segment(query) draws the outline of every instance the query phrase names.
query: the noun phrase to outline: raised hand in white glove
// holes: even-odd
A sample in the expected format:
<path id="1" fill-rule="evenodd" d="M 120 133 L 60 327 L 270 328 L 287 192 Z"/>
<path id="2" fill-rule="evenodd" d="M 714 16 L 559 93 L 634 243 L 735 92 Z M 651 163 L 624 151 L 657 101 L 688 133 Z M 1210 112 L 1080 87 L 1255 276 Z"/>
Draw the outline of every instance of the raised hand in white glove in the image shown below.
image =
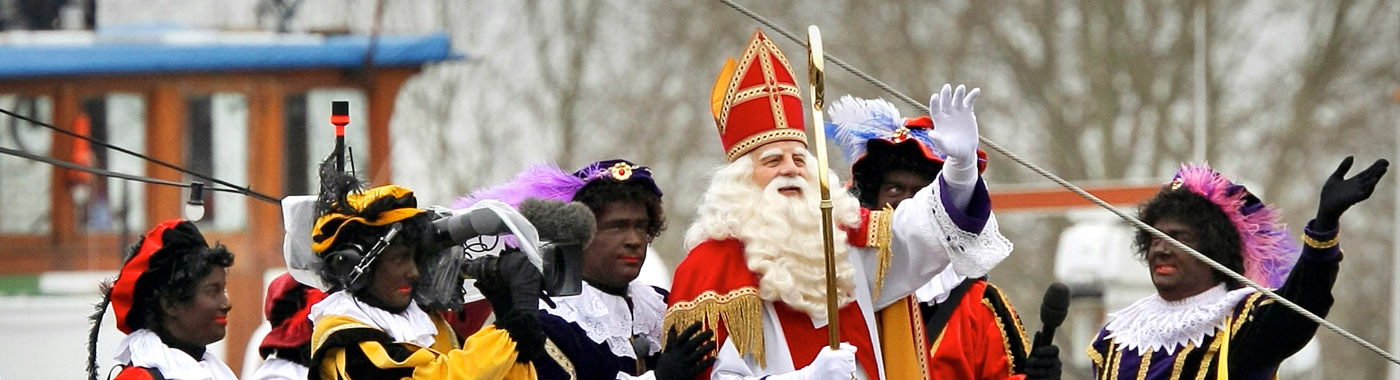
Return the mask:
<path id="1" fill-rule="evenodd" d="M 942 171 L 943 180 L 949 187 L 950 195 L 958 207 L 965 208 L 969 202 L 978 176 L 977 169 L 978 126 L 974 112 L 974 104 L 981 88 L 974 88 L 969 92 L 961 83 L 955 90 L 948 84 L 944 84 L 940 91 L 931 95 L 929 103 L 929 112 L 935 126 L 930 136 L 937 150 L 947 155 Z"/>
<path id="2" fill-rule="evenodd" d="M 853 378 L 857 367 L 855 356 L 857 348 L 849 343 L 842 342 L 839 349 L 834 349 L 827 348 L 820 351 L 812 363 L 794 372 L 768 377 L 773 380 L 849 380 Z"/>

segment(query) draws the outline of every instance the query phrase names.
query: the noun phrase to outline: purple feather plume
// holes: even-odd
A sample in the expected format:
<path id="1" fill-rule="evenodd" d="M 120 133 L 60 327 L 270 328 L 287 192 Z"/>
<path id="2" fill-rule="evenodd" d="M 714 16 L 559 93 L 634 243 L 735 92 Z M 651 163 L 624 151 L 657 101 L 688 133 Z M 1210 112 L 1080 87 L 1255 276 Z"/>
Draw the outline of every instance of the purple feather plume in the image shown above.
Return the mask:
<path id="1" fill-rule="evenodd" d="M 1266 287 L 1275 288 L 1281 286 L 1301 254 L 1299 247 L 1290 237 L 1287 227 L 1279 221 L 1280 217 L 1276 208 L 1250 201 L 1254 197 L 1247 197 L 1248 191 L 1242 186 L 1232 183 L 1221 174 L 1210 169 L 1208 165 L 1183 164 L 1175 179 L 1189 190 L 1206 198 L 1225 212 L 1241 236 L 1242 244 L 1241 250 L 1245 267 L 1244 276 Z"/>
<path id="2" fill-rule="evenodd" d="M 468 207 L 483 199 L 491 199 L 498 200 L 513 207 L 518 207 L 522 201 L 528 198 L 537 198 L 567 202 L 571 202 L 576 192 L 586 184 L 585 180 L 561 169 L 557 165 L 549 164 L 537 164 L 529 167 L 509 182 L 503 184 L 474 191 L 467 197 L 460 197 L 452 204 L 452 208 L 463 208 Z"/>

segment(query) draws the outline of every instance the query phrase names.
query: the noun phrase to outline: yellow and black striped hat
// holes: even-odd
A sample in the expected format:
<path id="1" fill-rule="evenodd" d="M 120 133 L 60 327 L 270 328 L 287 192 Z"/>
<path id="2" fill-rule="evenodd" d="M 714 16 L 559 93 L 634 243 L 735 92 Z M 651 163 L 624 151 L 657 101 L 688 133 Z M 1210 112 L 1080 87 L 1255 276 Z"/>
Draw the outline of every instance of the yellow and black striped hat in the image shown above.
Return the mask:
<path id="1" fill-rule="evenodd" d="M 386 185 L 356 192 L 349 192 L 339 199 L 331 202 L 329 209 L 317 218 L 312 234 L 312 250 L 319 256 L 331 251 L 341 241 L 340 237 L 355 234 L 356 230 L 375 229 L 425 214 L 425 210 L 419 209 L 412 190 L 396 185 Z"/>

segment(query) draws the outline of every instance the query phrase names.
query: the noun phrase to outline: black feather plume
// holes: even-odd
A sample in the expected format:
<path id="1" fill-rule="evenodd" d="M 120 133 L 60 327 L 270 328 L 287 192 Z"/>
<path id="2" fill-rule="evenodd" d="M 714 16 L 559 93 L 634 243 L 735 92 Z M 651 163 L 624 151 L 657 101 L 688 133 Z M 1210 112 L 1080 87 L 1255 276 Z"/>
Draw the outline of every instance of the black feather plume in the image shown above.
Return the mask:
<path id="1" fill-rule="evenodd" d="M 321 163 L 319 168 L 320 184 L 320 191 L 316 206 L 317 216 L 332 212 L 353 213 L 347 203 L 347 197 L 350 193 L 364 191 L 364 181 L 356 176 L 353 172 L 345 172 L 335 169 L 335 157 L 332 155 Z"/>
<path id="2" fill-rule="evenodd" d="M 114 280 L 110 280 L 102 282 L 99 288 L 103 298 L 94 305 L 94 313 L 88 317 L 91 324 L 89 337 L 87 346 L 88 352 L 88 361 L 87 371 L 89 375 L 89 380 L 98 380 L 98 376 L 97 372 L 98 368 L 96 356 L 97 352 L 97 340 L 99 335 L 103 317 L 110 303 L 110 296 Z"/>

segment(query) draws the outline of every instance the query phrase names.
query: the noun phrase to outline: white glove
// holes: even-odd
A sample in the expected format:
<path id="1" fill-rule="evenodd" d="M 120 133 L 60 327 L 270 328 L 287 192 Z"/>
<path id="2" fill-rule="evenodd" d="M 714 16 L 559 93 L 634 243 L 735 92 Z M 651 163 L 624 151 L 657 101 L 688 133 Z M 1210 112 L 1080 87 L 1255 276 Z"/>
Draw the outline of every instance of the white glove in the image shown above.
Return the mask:
<path id="1" fill-rule="evenodd" d="M 953 198 L 954 204 L 961 208 L 967 207 L 978 177 L 977 166 L 978 128 L 974 111 L 974 103 L 980 92 L 980 88 L 974 88 L 969 92 L 961 83 L 954 91 L 949 84 L 945 84 L 939 92 L 931 95 L 929 103 L 929 112 L 935 126 L 930 136 L 937 150 L 947 155 L 942 171 L 943 180 L 949 187 L 949 195 Z"/>
<path id="2" fill-rule="evenodd" d="M 834 350 L 827 348 L 820 351 L 812 363 L 796 371 L 783 374 L 766 377 L 771 380 L 848 380 L 853 379 L 857 368 L 855 356 L 857 348 L 849 343 L 842 342 L 839 349 Z"/>

